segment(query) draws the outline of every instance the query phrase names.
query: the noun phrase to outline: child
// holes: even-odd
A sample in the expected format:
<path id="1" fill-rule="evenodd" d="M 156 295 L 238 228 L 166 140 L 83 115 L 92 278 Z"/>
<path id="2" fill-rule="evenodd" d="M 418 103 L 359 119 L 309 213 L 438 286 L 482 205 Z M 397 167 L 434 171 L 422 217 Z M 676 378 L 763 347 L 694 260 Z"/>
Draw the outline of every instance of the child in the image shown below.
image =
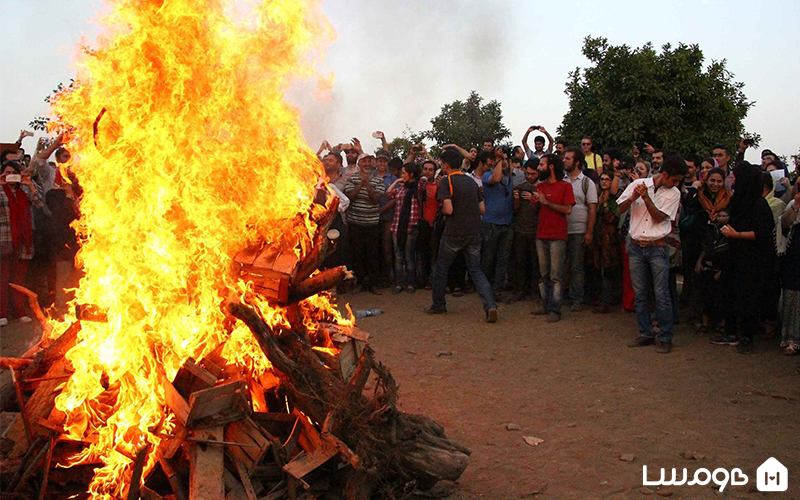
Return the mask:
<path id="1" fill-rule="evenodd" d="M 700 275 L 700 282 L 703 300 L 702 324 L 697 331 L 697 335 L 707 334 L 710 321 L 719 321 L 723 316 L 722 308 L 723 304 L 722 296 L 723 284 L 728 277 L 729 255 L 728 250 L 729 244 L 728 239 L 722 235 L 721 228 L 730 222 L 730 215 L 727 209 L 721 209 L 715 219 L 708 222 L 703 241 L 703 249 L 696 264 L 695 273 Z"/>

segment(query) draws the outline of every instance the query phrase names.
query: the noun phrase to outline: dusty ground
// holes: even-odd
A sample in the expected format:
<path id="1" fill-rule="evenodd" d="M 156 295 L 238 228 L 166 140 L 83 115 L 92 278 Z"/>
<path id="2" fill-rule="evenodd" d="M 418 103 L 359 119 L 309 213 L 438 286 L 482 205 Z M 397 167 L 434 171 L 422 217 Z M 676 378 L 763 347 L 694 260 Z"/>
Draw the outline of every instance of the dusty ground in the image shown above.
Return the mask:
<path id="1" fill-rule="evenodd" d="M 430 317 L 420 311 L 430 303 L 430 292 L 420 291 L 413 295 L 345 295 L 354 309 L 383 308 L 385 315 L 361 320 L 359 325 L 372 333 L 371 342 L 380 360 L 389 366 L 401 386 L 400 406 L 406 411 L 424 413 L 445 426 L 449 436 L 473 449 L 472 461 L 450 497 L 455 500 L 536 498 L 573 499 L 627 499 L 660 498 L 642 491 L 642 466 L 647 464 L 652 480 L 661 468 L 688 468 L 690 475 L 698 468 L 741 468 L 750 478 L 748 486 L 724 489 L 725 498 L 800 498 L 800 358 L 787 358 L 779 352 L 776 342 L 756 341 L 756 354 L 743 357 L 730 348 L 713 346 L 693 336 L 693 326 L 678 326 L 673 354 L 657 355 L 651 348 L 629 349 L 624 344 L 635 335 L 635 316 L 617 313 L 600 317 L 589 312 L 566 313 L 563 321 L 551 327 L 531 315 L 532 301 L 500 307 L 501 319 L 496 325 L 484 324 L 477 295 L 448 299 L 449 314 Z M 755 493 L 755 469 L 772 455 L 789 468 L 789 493 Z M 5 357 L 23 352 L 34 332 L 14 323 L 0 330 L 0 350 Z M 672 498 L 719 498 L 710 485 L 672 487 Z M 533 436 L 545 440 L 536 447 L 526 444 L 522 436 Z M 757 394 L 756 390 L 794 398 L 793 402 Z M 705 456 L 700 461 L 686 459 L 680 455 L 688 451 Z M 519 424 L 521 431 L 506 431 L 505 423 Z M 620 460 L 620 455 L 634 454 L 633 463 Z M 452 351 L 451 355 L 436 356 L 440 351 Z"/>

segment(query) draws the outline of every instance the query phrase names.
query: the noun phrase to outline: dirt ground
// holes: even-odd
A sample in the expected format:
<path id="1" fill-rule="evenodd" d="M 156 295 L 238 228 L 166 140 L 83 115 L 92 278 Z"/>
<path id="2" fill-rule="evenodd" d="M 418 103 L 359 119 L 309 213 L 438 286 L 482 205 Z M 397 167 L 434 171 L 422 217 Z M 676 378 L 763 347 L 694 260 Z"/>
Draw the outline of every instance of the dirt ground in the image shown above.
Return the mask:
<path id="1" fill-rule="evenodd" d="M 757 340 L 754 355 L 740 356 L 735 349 L 710 345 L 705 339 L 693 337 L 694 326 L 678 325 L 673 353 L 659 356 L 651 348 L 629 349 L 625 344 L 635 336 L 635 315 L 566 312 L 563 321 L 552 326 L 529 314 L 533 301 L 500 306 L 500 322 L 485 324 L 477 295 L 449 298 L 447 315 L 429 316 L 421 312 L 430 303 L 430 293 L 422 290 L 413 295 L 346 295 L 341 298 L 355 309 L 382 308 L 385 314 L 360 320 L 358 325 L 372 333 L 371 344 L 400 384 L 400 407 L 407 412 L 425 413 L 444 426 L 449 436 L 472 449 L 471 463 L 449 497 L 454 500 L 540 498 L 565 499 L 625 499 L 658 498 L 655 487 L 642 491 L 642 465 L 648 465 L 650 479 L 656 479 L 661 468 L 687 468 L 691 479 L 696 469 L 741 468 L 749 478 L 748 486 L 726 487 L 721 496 L 710 485 L 661 488 L 660 494 L 677 498 L 800 498 L 800 359 L 782 356 L 775 341 Z M 775 457 L 789 469 L 789 493 L 758 493 L 755 488 L 757 467 L 769 457 Z M 0 330 L 0 350 L 5 357 L 23 352 L 34 335 L 33 327 L 14 323 Z M 523 435 L 544 440 L 536 446 L 526 444 Z M 688 452 L 702 459 L 692 461 L 681 456 Z M 518 424 L 520 431 L 506 430 L 507 423 Z M 632 453 L 633 462 L 619 459 Z M 758 392 L 789 397 L 777 399 Z"/>

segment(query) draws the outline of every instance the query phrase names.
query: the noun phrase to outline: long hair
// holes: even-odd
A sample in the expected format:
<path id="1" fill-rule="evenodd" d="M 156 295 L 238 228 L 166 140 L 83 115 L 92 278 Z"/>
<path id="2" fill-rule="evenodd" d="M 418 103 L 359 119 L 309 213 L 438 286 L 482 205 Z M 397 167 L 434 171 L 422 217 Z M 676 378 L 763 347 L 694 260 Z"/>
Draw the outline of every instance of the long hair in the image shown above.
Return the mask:
<path id="1" fill-rule="evenodd" d="M 736 166 L 733 172 L 735 178 L 734 193 L 730 205 L 732 222 L 740 220 L 748 215 L 753 209 L 756 203 L 762 198 L 763 184 L 760 168 L 753 165 L 747 161 L 743 161 Z"/>

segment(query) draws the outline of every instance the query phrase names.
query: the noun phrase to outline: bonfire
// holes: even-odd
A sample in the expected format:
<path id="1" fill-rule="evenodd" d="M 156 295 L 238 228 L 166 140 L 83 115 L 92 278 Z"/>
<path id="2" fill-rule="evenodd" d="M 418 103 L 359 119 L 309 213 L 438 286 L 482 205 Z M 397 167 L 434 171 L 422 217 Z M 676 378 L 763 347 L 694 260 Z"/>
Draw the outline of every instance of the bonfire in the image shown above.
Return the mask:
<path id="1" fill-rule="evenodd" d="M 3 367 L 14 370 L 14 396 L 21 413 L 5 435 L 2 490 L 12 497 L 119 499 L 154 498 L 202 499 L 395 498 L 460 476 L 468 462 L 469 450 L 447 439 L 442 428 L 425 417 L 405 414 L 396 409 L 398 387 L 387 368 L 375 361 L 365 332 L 355 326 L 351 314 L 342 315 L 327 291 L 345 277 L 346 269 L 317 270 L 335 244 L 328 230 L 338 199 L 326 190 L 322 166 L 302 137 L 299 113 L 283 99 L 297 78 L 323 78 L 314 70 L 333 32 L 315 0 L 269 0 L 258 3 L 217 0 L 115 0 L 99 18 L 103 30 L 95 46 L 84 49 L 78 62 L 76 83 L 52 100 L 53 132 L 64 131 L 75 161 L 71 168 L 84 190 L 77 227 L 82 245 L 77 257 L 84 272 L 68 315 L 61 322 L 38 315 L 46 331 L 40 343 L 19 359 L 3 359 Z"/>

